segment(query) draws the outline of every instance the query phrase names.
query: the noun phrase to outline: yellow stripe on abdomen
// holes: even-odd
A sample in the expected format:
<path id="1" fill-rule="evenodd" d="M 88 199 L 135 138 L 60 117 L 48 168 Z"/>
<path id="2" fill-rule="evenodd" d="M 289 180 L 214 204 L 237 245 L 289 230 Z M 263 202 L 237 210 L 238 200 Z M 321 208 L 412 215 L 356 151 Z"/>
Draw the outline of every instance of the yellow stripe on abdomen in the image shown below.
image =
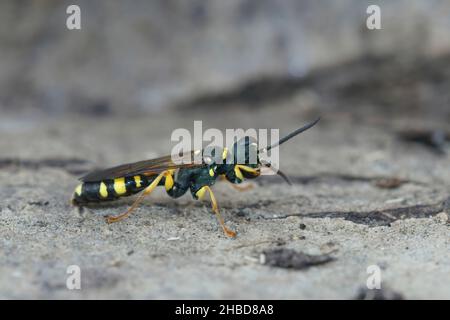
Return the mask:
<path id="1" fill-rule="evenodd" d="M 140 188 L 142 186 L 142 182 L 141 177 L 137 175 L 138 176 L 134 176 L 134 180 L 135 182 L 136 188 Z"/>
<path id="2" fill-rule="evenodd" d="M 99 193 L 101 198 L 106 198 L 108 197 L 108 193 L 106 184 L 103 182 L 101 182 L 100 185 L 99 189 Z"/>
<path id="3" fill-rule="evenodd" d="M 118 178 L 114 179 L 114 185 L 113 185 L 115 193 L 118 195 L 122 195 L 126 193 L 127 191 L 125 183 L 125 178 L 121 177 L 123 178 Z"/>

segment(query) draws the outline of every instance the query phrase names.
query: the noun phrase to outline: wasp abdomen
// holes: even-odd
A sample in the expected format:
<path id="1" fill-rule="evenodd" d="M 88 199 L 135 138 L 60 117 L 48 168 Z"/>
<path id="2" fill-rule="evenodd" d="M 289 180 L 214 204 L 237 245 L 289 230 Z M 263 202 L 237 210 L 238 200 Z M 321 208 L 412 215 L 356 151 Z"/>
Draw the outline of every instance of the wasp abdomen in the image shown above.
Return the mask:
<path id="1" fill-rule="evenodd" d="M 93 202 L 107 201 L 114 200 L 120 197 L 129 196 L 141 191 L 151 183 L 152 179 L 143 175 L 137 175 L 135 176 L 118 178 L 101 181 L 91 182 L 92 181 L 82 183 L 76 187 L 72 200 L 73 204 L 83 204 Z"/>

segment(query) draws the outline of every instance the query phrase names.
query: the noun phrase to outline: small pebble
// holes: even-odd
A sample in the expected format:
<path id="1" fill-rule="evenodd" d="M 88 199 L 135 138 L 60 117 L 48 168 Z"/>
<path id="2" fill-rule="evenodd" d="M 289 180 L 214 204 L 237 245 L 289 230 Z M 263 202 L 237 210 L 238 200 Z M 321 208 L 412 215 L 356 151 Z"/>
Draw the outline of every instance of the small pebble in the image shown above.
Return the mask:
<path id="1" fill-rule="evenodd" d="M 436 218 L 440 223 L 445 224 L 448 222 L 449 218 L 447 213 L 445 212 L 441 212 L 436 215 Z"/>

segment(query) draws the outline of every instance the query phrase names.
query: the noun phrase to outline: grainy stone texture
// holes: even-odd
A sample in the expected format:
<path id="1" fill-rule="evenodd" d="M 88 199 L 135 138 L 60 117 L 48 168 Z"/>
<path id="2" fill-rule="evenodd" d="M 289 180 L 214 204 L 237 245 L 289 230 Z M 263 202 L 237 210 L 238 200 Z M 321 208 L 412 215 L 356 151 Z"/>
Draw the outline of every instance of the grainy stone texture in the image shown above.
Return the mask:
<path id="1" fill-rule="evenodd" d="M 281 148 L 282 168 L 295 180 L 292 188 L 273 177 L 262 177 L 251 192 L 239 192 L 222 183 L 215 184 L 214 189 L 227 224 L 238 232 L 237 239 L 228 239 L 222 233 L 207 203 L 194 202 L 189 195 L 175 201 L 159 190 L 150 196 L 129 219 L 110 225 L 104 222 L 102 215 L 121 212 L 128 207 L 132 199 L 82 212 L 70 206 L 69 201 L 78 174 L 85 169 L 116 164 L 164 154 L 170 151 L 170 132 L 175 127 L 192 128 L 192 119 L 204 119 L 204 127 L 244 126 L 269 123 L 285 132 L 306 122 L 306 116 L 286 106 L 273 114 L 273 108 L 263 108 L 256 114 L 243 110 L 223 113 L 215 116 L 200 113 L 164 115 L 125 119 L 106 118 L 96 119 L 77 118 L 14 123 L 13 119 L 2 119 L 1 158 L 32 159 L 33 163 L 4 162 L 0 171 L 0 298 L 291 298 L 355 298 L 366 282 L 368 265 L 377 264 L 382 270 L 382 283 L 406 298 L 450 298 L 449 223 L 444 216 L 449 214 L 448 200 L 450 193 L 449 155 L 436 155 L 420 145 L 410 145 L 396 139 L 392 131 L 333 116 L 325 116 L 319 125 Z M 289 248 L 311 255 L 328 254 L 335 258 L 332 262 L 303 270 L 282 269 L 259 264 L 261 252 L 278 247 Z M 82 271 L 82 290 L 70 291 L 65 288 L 67 265 L 78 264 Z M 414 207 L 418 205 L 428 208 L 427 214 L 414 216 L 394 213 L 384 216 L 388 209 Z M 396 188 L 381 188 L 376 185 L 377 178 L 393 176 L 408 180 Z M 371 211 L 379 211 L 366 220 L 357 217 Z M 352 219 L 346 220 L 345 212 L 352 212 Z M 92 161 L 81 165 L 75 159 Z M 376 224 L 380 219 L 389 223 Z"/>

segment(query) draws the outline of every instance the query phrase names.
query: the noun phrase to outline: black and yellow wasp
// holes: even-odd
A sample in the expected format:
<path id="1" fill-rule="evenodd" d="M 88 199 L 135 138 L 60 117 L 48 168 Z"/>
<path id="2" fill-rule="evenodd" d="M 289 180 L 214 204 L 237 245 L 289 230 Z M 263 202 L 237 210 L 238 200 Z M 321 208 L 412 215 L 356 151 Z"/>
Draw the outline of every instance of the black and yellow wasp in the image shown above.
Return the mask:
<path id="1" fill-rule="evenodd" d="M 209 149 L 194 151 L 179 157 L 169 156 L 122 165 L 103 170 L 92 171 L 79 179 L 83 182 L 76 187 L 72 200 L 73 205 L 80 206 L 95 202 L 112 200 L 142 192 L 127 211 L 117 216 L 110 216 L 106 218 L 108 223 L 116 222 L 125 218 L 137 207 L 140 202 L 158 186 L 164 186 L 170 197 L 177 198 L 184 195 L 189 189 L 194 199 L 201 199 L 208 192 L 212 203 L 212 208 L 225 234 L 230 237 L 235 237 L 235 232 L 227 228 L 219 212 L 217 201 L 210 187 L 214 184 L 218 177 L 222 177 L 234 184 L 239 184 L 246 179 L 252 179 L 258 177 L 261 173 L 261 167 L 271 168 L 271 164 L 260 159 L 259 155 L 268 151 L 315 125 L 320 118 L 318 119 L 300 128 L 266 148 L 259 149 L 256 139 L 246 136 L 242 138 L 233 144 L 232 150 L 216 147 Z M 202 153 L 201 161 L 192 163 L 192 158 Z M 286 176 L 279 170 L 275 172 L 289 182 Z"/>

